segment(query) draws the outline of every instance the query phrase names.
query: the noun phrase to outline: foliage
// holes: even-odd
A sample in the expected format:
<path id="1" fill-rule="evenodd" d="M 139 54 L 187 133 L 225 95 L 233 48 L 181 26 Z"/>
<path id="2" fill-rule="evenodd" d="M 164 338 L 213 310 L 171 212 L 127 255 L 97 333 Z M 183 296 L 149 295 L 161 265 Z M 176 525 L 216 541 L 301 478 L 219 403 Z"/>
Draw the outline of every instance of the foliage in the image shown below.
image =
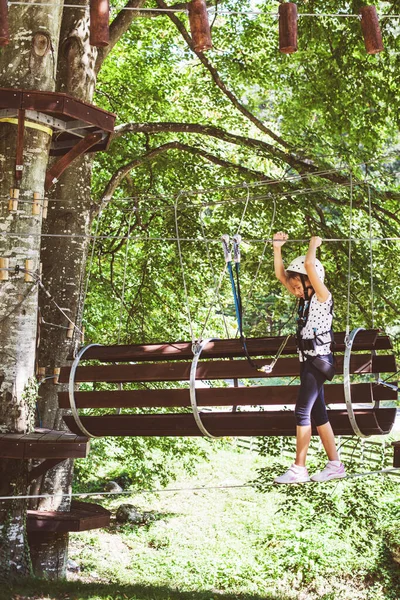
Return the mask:
<path id="1" fill-rule="evenodd" d="M 107 481 L 116 481 L 123 489 L 140 488 L 148 489 L 153 487 L 164 486 L 170 481 L 176 479 L 178 473 L 183 469 L 189 473 L 193 472 L 198 460 L 207 458 L 210 450 L 208 441 L 201 443 L 188 440 L 165 438 L 156 438 L 149 443 L 146 438 L 103 438 L 93 441 L 89 458 L 82 460 L 77 460 L 75 464 L 75 490 L 96 491 L 104 490 L 104 486 Z"/>
<path id="2" fill-rule="evenodd" d="M 273 276 L 272 252 L 266 242 L 276 230 L 287 230 L 291 240 L 284 249 L 285 261 L 305 251 L 307 238 L 316 233 L 330 240 L 319 250 L 335 300 L 335 330 L 344 330 L 346 325 L 384 328 L 398 338 L 400 289 L 395 275 L 399 261 L 398 229 L 399 225 L 398 95 L 399 51 L 398 20 L 381 20 L 386 52 L 376 57 L 365 54 L 358 18 L 300 18 L 299 23 L 299 51 L 289 56 L 278 53 L 276 3 L 229 0 L 219 5 L 213 25 L 214 49 L 207 54 L 208 65 L 189 48 L 176 26 L 189 27 L 186 14 L 135 20 L 104 63 L 97 82 L 96 103 L 117 114 L 117 124 L 162 124 L 156 132 L 142 129 L 114 136 L 109 152 L 96 154 L 92 192 L 96 201 L 105 205 L 94 225 L 93 261 L 88 267 L 90 282 L 85 315 L 87 338 L 104 344 L 172 341 L 210 336 L 233 337 L 237 329 L 233 301 L 219 240 L 222 233 L 234 234 L 239 231 L 247 242 L 242 252 L 241 285 L 245 308 L 245 331 L 247 336 L 279 335 L 293 331 L 293 303 Z M 195 451 L 195 444 L 175 440 L 161 442 L 150 440 L 97 442 L 92 461 L 97 465 L 108 452 L 121 463 L 120 473 L 141 485 L 152 470 L 149 457 L 181 450 Z M 325 0 L 316 7 L 300 1 L 299 12 L 357 13 L 361 5 L 358 0 L 344 6 L 336 0 Z M 109 201 L 102 195 L 114 173 L 135 158 L 137 164 L 119 183 Z M 173 129 L 176 123 L 216 128 L 213 134 Z M 398 14 L 398 3 L 379 3 L 377 12 Z M 90 480 L 91 463 L 77 467 L 81 482 Z M 147 154 L 173 142 L 181 145 L 147 159 Z M 168 460 L 156 458 L 155 472 L 161 477 L 162 466 L 167 468 Z M 323 174 L 309 175 L 309 164 Z M 242 107 L 235 106 L 225 87 Z M 261 15 L 246 14 L 256 7 Z M 357 241 L 347 243 L 350 233 Z"/>
<path id="3" fill-rule="evenodd" d="M 63 586 L 52 584 L 48 587 L 41 582 L 36 588 L 51 598 L 67 593 L 70 598 L 118 598 L 124 595 L 132 600 L 167 598 L 171 600 L 273 600 L 394 600 L 399 597 L 398 567 L 386 551 L 387 536 L 381 527 L 392 520 L 393 530 L 398 520 L 398 488 L 392 489 L 386 481 L 375 478 L 367 483 L 363 480 L 354 483 L 346 481 L 280 488 L 271 487 L 272 472 L 260 482 L 260 491 L 248 484 L 263 467 L 271 467 L 267 460 L 254 453 L 225 448 L 212 455 L 210 461 L 198 461 L 196 473 L 190 478 L 182 477 L 169 492 L 134 494 L 128 499 L 112 497 L 105 505 L 114 513 L 120 504 L 129 501 L 141 512 L 151 513 L 153 518 L 143 525 L 120 525 L 114 522 L 109 530 L 85 532 L 71 536 L 71 557 L 81 568 L 80 573 L 69 576 L 74 579 Z M 346 505 L 338 503 L 339 516 L 333 509 L 332 491 L 335 499 L 339 497 L 350 503 L 348 518 L 341 519 L 347 512 Z M 367 512 L 366 518 L 358 509 L 350 516 L 360 497 L 359 507 Z M 376 524 L 370 516 L 376 510 Z M 17 587 L 18 593 L 24 594 L 24 587 Z"/>

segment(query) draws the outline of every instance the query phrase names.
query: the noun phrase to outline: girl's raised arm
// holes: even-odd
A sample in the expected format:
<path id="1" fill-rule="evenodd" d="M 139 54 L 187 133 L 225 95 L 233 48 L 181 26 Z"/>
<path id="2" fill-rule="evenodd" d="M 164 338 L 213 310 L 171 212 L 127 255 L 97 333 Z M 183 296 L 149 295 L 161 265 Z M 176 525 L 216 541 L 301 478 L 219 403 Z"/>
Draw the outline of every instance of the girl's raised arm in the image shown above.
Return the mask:
<path id="1" fill-rule="evenodd" d="M 328 289 L 320 278 L 318 274 L 315 266 L 316 254 L 316 248 L 322 244 L 322 239 L 318 236 L 313 236 L 310 241 L 308 250 L 306 256 L 304 265 L 307 272 L 307 275 L 314 290 L 316 295 L 319 302 L 325 302 L 328 298 L 330 293 Z"/>

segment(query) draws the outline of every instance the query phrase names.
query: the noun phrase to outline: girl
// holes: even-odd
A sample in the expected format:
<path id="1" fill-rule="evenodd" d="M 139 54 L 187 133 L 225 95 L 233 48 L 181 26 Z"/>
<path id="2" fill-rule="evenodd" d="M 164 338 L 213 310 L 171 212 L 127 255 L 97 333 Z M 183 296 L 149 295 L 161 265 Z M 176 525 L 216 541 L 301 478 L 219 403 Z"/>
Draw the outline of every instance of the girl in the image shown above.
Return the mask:
<path id="1" fill-rule="evenodd" d="M 277 232 L 273 241 L 275 275 L 286 288 L 299 299 L 299 309 L 297 335 L 297 340 L 300 363 L 300 387 L 295 409 L 296 427 L 296 457 L 294 463 L 287 472 L 275 479 L 274 483 L 285 484 L 306 482 L 310 480 L 306 466 L 306 459 L 312 432 L 311 421 L 312 417 L 329 460 L 325 468 L 310 478 L 314 481 L 323 481 L 345 477 L 345 471 L 337 452 L 333 433 L 325 406 L 323 386 L 326 379 L 332 379 L 334 373 L 331 346 L 333 340 L 332 325 L 333 299 L 324 282 L 324 268 L 316 257 L 316 248 L 322 244 L 321 238 L 316 236 L 311 238 L 307 254 L 296 258 L 285 271 L 281 253 L 281 248 L 289 238 L 285 232 Z"/>

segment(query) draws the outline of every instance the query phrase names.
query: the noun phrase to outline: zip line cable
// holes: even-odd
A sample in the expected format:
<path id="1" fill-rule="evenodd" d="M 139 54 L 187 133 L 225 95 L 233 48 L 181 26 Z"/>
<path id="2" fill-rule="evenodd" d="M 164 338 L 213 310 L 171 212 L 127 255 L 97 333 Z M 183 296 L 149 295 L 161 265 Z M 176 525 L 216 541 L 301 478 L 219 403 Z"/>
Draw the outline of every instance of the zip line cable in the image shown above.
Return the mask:
<path id="1" fill-rule="evenodd" d="M 26 2 L 14 0 L 7 3 L 11 6 L 48 7 L 57 8 L 74 8 L 88 11 L 90 7 L 87 5 L 66 4 L 54 2 Z M 111 10 L 118 12 L 128 11 L 140 13 L 184 13 L 188 13 L 188 8 L 148 8 L 126 7 L 119 8 L 111 7 Z M 298 13 L 298 17 L 334 18 L 355 18 L 360 19 L 360 14 L 344 13 Z M 263 15 L 264 16 L 278 17 L 280 15 L 275 12 L 267 12 L 254 10 L 246 11 L 238 11 L 218 10 L 218 15 L 232 15 L 255 16 Z M 399 19 L 400 15 L 394 14 L 395 15 L 382 14 L 378 17 L 388 19 Z M 214 12 L 214 7 L 210 7 L 210 12 Z"/>
<path id="2" fill-rule="evenodd" d="M 153 241 L 166 242 L 177 242 L 178 238 L 182 242 L 191 242 L 196 243 L 208 241 L 210 243 L 220 244 L 221 239 L 198 237 L 194 238 L 147 236 L 122 236 L 102 235 L 95 237 L 94 235 L 76 234 L 21 234 L 5 232 L 0 232 L 0 237 L 6 238 L 7 237 L 15 238 L 32 237 L 44 237 L 80 239 L 115 240 L 135 240 L 139 242 Z M 400 236 L 393 236 L 391 237 L 373 237 L 372 242 L 387 242 L 400 240 Z M 349 237 L 343 238 L 322 238 L 323 242 L 331 243 L 349 242 Z M 265 244 L 266 241 L 272 243 L 272 239 L 267 240 L 265 239 L 244 239 L 243 242 L 250 244 Z M 291 239 L 285 243 L 305 244 L 309 242 L 309 239 Z M 370 236 L 361 238 L 351 238 L 351 242 L 370 242 Z"/>
<path id="3" fill-rule="evenodd" d="M 85 497 L 108 496 L 117 496 L 141 494 L 179 493 L 184 492 L 192 492 L 249 488 L 258 489 L 260 486 L 255 483 L 243 484 L 215 486 L 200 486 L 189 488 L 175 488 L 153 489 L 148 490 L 144 489 L 116 492 L 91 492 L 51 494 L 11 496 L 0 496 L 0 501 L 35 499 L 48 499 L 70 497 Z M 337 483 L 343 481 L 363 477 L 382 474 L 400 473 L 400 467 L 394 467 L 359 473 L 349 474 L 338 480 L 331 480 Z M 261 487 L 270 486 L 279 489 L 279 485 L 272 482 L 263 483 Z M 307 482 L 308 485 L 312 484 L 316 485 L 316 482 Z"/>

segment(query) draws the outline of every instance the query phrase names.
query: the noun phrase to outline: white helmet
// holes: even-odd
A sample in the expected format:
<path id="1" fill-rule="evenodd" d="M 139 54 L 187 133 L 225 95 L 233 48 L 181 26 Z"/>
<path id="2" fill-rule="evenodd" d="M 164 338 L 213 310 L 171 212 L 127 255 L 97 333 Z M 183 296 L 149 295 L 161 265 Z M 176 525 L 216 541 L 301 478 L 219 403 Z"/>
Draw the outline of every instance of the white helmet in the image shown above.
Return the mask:
<path id="1" fill-rule="evenodd" d="M 307 275 L 307 272 L 304 265 L 306 257 L 305 254 L 294 259 L 289 265 L 286 270 L 297 273 Z M 325 274 L 325 270 L 323 266 L 319 260 L 315 258 L 315 265 L 319 278 L 324 281 Z"/>

